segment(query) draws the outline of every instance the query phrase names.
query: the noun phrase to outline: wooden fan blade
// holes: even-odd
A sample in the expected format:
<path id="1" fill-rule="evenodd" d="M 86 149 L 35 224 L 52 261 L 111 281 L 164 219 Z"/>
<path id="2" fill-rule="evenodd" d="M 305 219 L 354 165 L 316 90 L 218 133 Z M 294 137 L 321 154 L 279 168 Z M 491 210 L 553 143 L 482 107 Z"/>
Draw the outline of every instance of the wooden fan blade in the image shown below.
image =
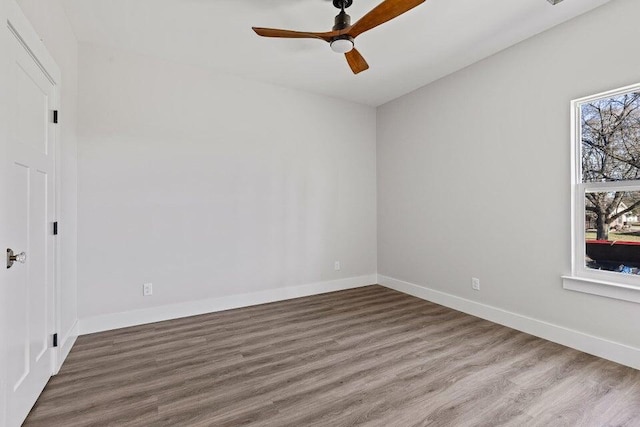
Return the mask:
<path id="1" fill-rule="evenodd" d="M 308 32 L 303 32 L 287 30 L 255 27 L 251 28 L 259 35 L 264 37 L 285 38 L 314 38 L 323 40 L 329 42 L 339 32 L 328 32 L 324 33 Z"/>
<path id="2" fill-rule="evenodd" d="M 346 59 L 354 74 L 357 74 L 368 69 L 369 66 L 358 50 L 354 48 L 345 54 Z"/>
<path id="3" fill-rule="evenodd" d="M 348 34 L 354 38 L 366 31 L 367 31 L 388 21 L 408 11 L 425 2 L 427 0 L 385 0 L 373 9 L 359 20 L 348 30 Z"/>

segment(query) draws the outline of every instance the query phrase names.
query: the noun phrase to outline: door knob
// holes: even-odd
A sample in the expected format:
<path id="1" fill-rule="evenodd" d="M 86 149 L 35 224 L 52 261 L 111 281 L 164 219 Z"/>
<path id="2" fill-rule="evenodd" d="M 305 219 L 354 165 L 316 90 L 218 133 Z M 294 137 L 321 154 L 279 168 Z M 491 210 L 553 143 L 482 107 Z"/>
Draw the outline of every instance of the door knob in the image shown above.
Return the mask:
<path id="1" fill-rule="evenodd" d="M 9 248 L 7 250 L 7 269 L 12 267 L 15 261 L 16 262 L 23 263 L 23 265 L 26 261 L 26 253 L 22 252 L 18 254 L 14 254 L 13 250 Z"/>

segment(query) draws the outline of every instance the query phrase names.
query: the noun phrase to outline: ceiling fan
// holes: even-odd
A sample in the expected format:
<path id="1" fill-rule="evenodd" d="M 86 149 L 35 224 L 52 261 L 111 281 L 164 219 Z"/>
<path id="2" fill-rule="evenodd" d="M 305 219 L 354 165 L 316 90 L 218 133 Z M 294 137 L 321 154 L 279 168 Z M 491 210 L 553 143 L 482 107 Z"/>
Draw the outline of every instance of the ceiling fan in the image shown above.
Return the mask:
<path id="1" fill-rule="evenodd" d="M 366 70 L 370 67 L 354 46 L 354 41 L 357 36 L 390 20 L 414 8 L 426 0 L 385 0 L 365 15 L 353 25 L 351 25 L 351 18 L 344 10 L 352 5 L 353 0 L 333 0 L 333 5 L 341 11 L 335 18 L 335 24 L 331 32 L 305 32 L 277 29 L 253 27 L 254 32 L 263 37 L 288 38 L 310 38 L 323 40 L 329 43 L 333 51 L 337 53 L 344 53 L 347 61 L 355 75 Z"/>

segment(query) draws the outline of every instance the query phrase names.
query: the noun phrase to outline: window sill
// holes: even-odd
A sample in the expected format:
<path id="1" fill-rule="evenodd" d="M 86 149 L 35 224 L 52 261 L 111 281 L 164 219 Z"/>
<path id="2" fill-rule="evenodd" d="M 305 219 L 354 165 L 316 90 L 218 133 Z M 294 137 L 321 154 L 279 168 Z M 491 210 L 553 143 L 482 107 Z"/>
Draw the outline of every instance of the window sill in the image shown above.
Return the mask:
<path id="1" fill-rule="evenodd" d="M 640 303 L 640 288 L 633 286 L 593 279 L 571 276 L 562 276 L 564 289 L 592 294 L 610 298 Z"/>

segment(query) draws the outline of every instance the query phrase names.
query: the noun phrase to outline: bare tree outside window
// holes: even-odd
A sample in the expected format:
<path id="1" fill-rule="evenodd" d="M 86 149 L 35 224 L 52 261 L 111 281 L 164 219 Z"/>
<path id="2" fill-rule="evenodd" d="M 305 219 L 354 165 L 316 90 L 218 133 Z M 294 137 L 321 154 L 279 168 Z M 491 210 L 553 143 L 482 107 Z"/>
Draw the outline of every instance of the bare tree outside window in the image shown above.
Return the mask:
<path id="1" fill-rule="evenodd" d="M 631 92 L 622 95 L 591 101 L 580 106 L 581 122 L 581 138 L 582 182 L 602 182 L 640 180 L 640 92 Z M 636 212 L 640 212 L 640 191 L 612 191 L 608 192 L 586 192 L 586 217 L 587 227 L 592 226 L 595 231 L 595 240 L 610 240 L 610 230 L 621 231 L 625 230 L 632 236 L 629 224 L 620 224 L 620 219 L 630 217 L 636 218 Z M 640 229 L 636 235 L 640 236 Z"/>

